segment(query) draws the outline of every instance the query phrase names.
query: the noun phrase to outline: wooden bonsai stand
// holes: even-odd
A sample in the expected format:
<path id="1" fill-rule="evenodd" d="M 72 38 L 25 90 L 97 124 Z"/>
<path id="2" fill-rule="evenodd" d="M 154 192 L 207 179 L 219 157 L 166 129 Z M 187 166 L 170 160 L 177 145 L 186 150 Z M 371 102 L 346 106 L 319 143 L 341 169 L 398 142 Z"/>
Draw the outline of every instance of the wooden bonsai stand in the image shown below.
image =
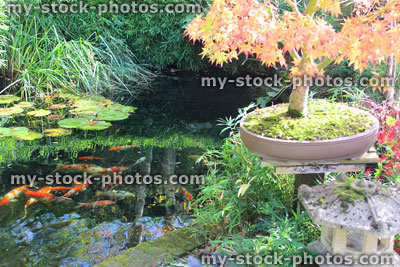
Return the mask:
<path id="1" fill-rule="evenodd" d="M 311 186 L 324 182 L 326 173 L 331 172 L 338 172 L 344 175 L 348 172 L 364 172 L 367 166 L 374 166 L 379 162 L 379 158 L 373 145 L 367 152 L 358 159 L 348 160 L 341 160 L 311 163 L 293 162 L 282 162 L 261 158 L 261 167 L 274 167 L 276 174 L 295 174 L 294 195 L 296 199 L 293 204 L 293 209 L 296 210 L 298 202 L 297 198 L 298 188 L 303 184 Z"/>

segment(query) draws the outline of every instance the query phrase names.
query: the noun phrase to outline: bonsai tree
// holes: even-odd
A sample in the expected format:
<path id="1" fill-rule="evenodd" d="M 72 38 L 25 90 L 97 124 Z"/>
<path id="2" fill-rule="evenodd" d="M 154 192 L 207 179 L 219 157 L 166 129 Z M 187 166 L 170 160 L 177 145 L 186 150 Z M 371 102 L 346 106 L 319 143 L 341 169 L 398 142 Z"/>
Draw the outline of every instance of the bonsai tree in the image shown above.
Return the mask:
<path id="1" fill-rule="evenodd" d="M 369 65 L 384 62 L 388 58 L 399 62 L 400 56 L 400 50 L 398 46 L 400 39 L 400 28 L 398 22 L 400 18 L 400 2 L 395 0 L 388 1 L 368 0 L 341 1 L 329 0 L 319 0 L 299 1 L 285 0 L 288 8 L 283 9 L 276 6 L 273 1 L 245 0 L 213 0 L 212 5 L 206 15 L 199 15 L 189 23 L 186 29 L 186 33 L 194 43 L 197 39 L 204 44 L 201 55 L 209 57 L 212 63 L 221 64 L 237 58 L 239 54 L 252 55 L 259 59 L 265 66 L 274 66 L 279 64 L 288 68 L 292 78 L 296 77 L 313 76 L 323 75 L 324 68 L 333 62 L 338 63 L 346 59 L 357 69 L 361 71 Z M 308 116 L 307 101 L 309 89 L 309 84 L 304 83 L 294 87 L 289 99 L 289 108 L 288 112 L 291 117 Z M 351 10 L 350 14 L 343 15 L 341 10 L 345 7 Z M 327 21 L 339 21 L 339 27 L 335 27 Z"/>

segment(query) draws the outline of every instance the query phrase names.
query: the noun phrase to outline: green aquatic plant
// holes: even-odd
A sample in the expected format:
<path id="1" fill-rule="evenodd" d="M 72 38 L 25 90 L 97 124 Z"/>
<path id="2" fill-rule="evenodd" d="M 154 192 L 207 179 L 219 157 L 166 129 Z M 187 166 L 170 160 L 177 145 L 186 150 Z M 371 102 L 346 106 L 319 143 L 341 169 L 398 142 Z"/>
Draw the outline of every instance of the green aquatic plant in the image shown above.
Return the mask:
<path id="1" fill-rule="evenodd" d="M 36 110 L 28 112 L 27 115 L 32 116 L 39 117 L 43 117 L 47 116 L 51 114 L 51 111 L 43 109 L 39 109 L 41 110 Z"/>
<path id="2" fill-rule="evenodd" d="M 19 97 L 18 97 L 14 95 L 0 95 L 0 104 L 10 104 L 14 102 L 19 100 Z"/>
<path id="3" fill-rule="evenodd" d="M 107 121 L 117 121 L 127 119 L 129 116 L 129 114 L 125 113 L 125 112 L 109 110 L 103 110 L 105 111 L 100 111 L 97 115 L 97 119 Z"/>
<path id="4" fill-rule="evenodd" d="M 60 120 L 65 118 L 65 116 L 63 115 L 51 115 L 47 117 L 47 119 L 52 121 L 55 120 Z"/>
<path id="5" fill-rule="evenodd" d="M 21 127 L 9 128 L 1 127 L 0 130 L 0 138 L 3 137 L 14 137 L 15 139 L 22 140 L 34 140 L 42 138 L 42 135 L 38 133 L 31 131 L 27 128 L 25 127 Z"/>
<path id="6" fill-rule="evenodd" d="M 6 108 L 0 108 L 0 116 L 10 116 L 22 113 L 25 111 L 20 107 L 16 106 L 12 106 L 14 107 Z"/>
<path id="7" fill-rule="evenodd" d="M 26 115 L 31 117 L 24 121 L 28 122 L 31 127 L 40 127 L 42 132 L 46 128 L 53 126 L 51 122 L 57 120 L 60 127 L 65 129 L 48 129 L 43 132 L 46 136 L 57 137 L 68 135 L 72 132 L 66 129 L 78 129 L 88 131 L 98 131 L 107 129 L 112 125 L 109 121 L 117 121 L 127 119 L 130 113 L 134 111 L 136 108 L 118 104 L 102 96 L 79 96 L 67 93 L 61 93 L 53 97 L 44 97 L 41 102 L 36 104 L 43 108 L 26 112 Z M 42 134 L 29 131 L 25 127 L 25 132 L 21 134 L 12 133 L 8 128 L 2 128 L 0 132 L 2 138 L 7 136 L 16 138 L 20 140 L 33 140 L 41 138 Z M 14 105 L 16 106 L 5 108 L 0 108 L 0 116 L 5 116 L 9 117 L 13 115 L 24 113 L 24 110 L 34 106 L 35 103 L 30 102 L 21 102 Z M 4 100 L 14 101 L 18 97 L 12 97 L 11 95 L 7 95 Z M 33 120 L 32 117 L 46 117 L 48 120 Z M 11 124 L 18 124 L 21 120 L 13 119 Z M 65 118 L 69 113 L 77 117 Z M 50 115 L 52 111 L 57 114 Z M 50 109 L 44 109 L 45 105 Z M 23 136 L 24 133 L 28 135 Z"/>
<path id="8" fill-rule="evenodd" d="M 46 129 L 44 132 L 45 136 L 52 137 L 58 137 L 62 136 L 71 135 L 72 133 L 73 132 L 67 129 L 59 128 L 54 128 L 52 129 Z"/>
<path id="9" fill-rule="evenodd" d="M 36 132 L 30 131 L 27 132 L 23 134 L 15 135 L 14 137 L 19 140 L 32 141 L 38 139 L 40 139 L 44 136 L 41 134 Z"/>
<path id="10" fill-rule="evenodd" d="M 96 130 L 96 131 L 100 130 L 104 130 L 110 127 L 111 125 L 111 123 L 104 121 L 93 121 L 87 120 L 80 125 L 79 129 L 86 130 Z"/>
<path id="11" fill-rule="evenodd" d="M 49 105 L 49 109 L 55 110 L 62 109 L 66 108 L 68 106 L 64 104 L 54 104 L 50 106 Z"/>
<path id="12" fill-rule="evenodd" d="M 0 71 L 6 82 L 5 90 L 23 92 L 24 96 L 30 97 L 42 95 L 50 95 L 64 87 L 72 92 L 97 94 L 105 92 L 110 93 L 117 91 L 122 91 L 131 95 L 136 95 L 145 90 L 148 83 L 148 79 L 155 76 L 138 63 L 129 48 L 121 41 L 112 37 L 105 39 L 99 36 L 94 40 L 89 41 L 85 38 L 78 37 L 75 39 L 65 38 L 63 27 L 61 32 L 53 20 L 53 16 L 31 15 L 25 16 L 15 16 L 9 15 L 0 26 L 0 35 L 2 39 L 2 48 L 0 54 Z M 5 5 L 1 5 L 0 10 L 5 12 Z"/>
<path id="13" fill-rule="evenodd" d="M 67 118 L 69 119 L 64 119 L 59 121 L 58 124 L 60 127 L 70 129 L 77 129 L 87 121 L 87 119 L 81 118 Z"/>
<path id="14" fill-rule="evenodd" d="M 32 102 L 20 102 L 14 105 L 14 106 L 22 108 L 30 108 L 34 106 L 35 104 Z"/>

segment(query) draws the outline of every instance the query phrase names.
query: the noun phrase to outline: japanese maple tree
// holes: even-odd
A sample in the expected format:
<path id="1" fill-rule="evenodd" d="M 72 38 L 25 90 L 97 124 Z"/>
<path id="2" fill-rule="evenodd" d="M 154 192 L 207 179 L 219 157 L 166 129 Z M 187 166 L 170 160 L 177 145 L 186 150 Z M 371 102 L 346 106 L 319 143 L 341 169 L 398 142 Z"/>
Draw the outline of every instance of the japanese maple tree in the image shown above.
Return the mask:
<path id="1" fill-rule="evenodd" d="M 265 66 L 274 66 L 279 64 L 288 68 L 292 77 L 317 76 L 323 75 L 324 68 L 333 62 L 338 63 L 347 59 L 357 69 L 361 71 L 368 67 L 368 63 L 375 64 L 385 61 L 387 57 L 393 57 L 396 61 L 400 60 L 400 28 L 398 24 L 400 17 L 400 0 L 389 1 L 371 0 L 338 1 L 334 0 L 317 0 L 301 1 L 285 0 L 291 10 L 284 11 L 276 7 L 273 1 L 243 0 L 214 0 L 206 15 L 199 15 L 189 23 L 186 29 L 186 33 L 194 43 L 197 39 L 204 44 L 201 55 L 209 58 L 212 63 L 221 64 L 237 58 L 239 54 L 252 55 L 259 59 Z M 304 84 L 293 88 L 289 101 L 289 111 L 292 116 L 307 116 L 307 99 L 310 85 Z M 335 29 L 325 18 L 333 17 L 341 22 L 340 29 Z M 352 13 L 344 18 L 342 12 L 342 5 L 352 5 Z"/>

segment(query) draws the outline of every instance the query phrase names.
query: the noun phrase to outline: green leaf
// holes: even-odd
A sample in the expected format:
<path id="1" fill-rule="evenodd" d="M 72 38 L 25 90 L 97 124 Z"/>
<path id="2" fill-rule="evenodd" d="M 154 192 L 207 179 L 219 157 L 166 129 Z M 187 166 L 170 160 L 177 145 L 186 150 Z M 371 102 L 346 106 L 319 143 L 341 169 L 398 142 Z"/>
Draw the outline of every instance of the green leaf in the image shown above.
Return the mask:
<path id="1" fill-rule="evenodd" d="M 29 132 L 29 129 L 25 127 L 14 127 L 16 128 L 11 128 L 10 131 L 11 135 L 14 136 L 21 135 L 25 134 Z"/>
<path id="2" fill-rule="evenodd" d="M 14 102 L 20 99 L 20 98 L 14 95 L 0 95 L 0 104 L 9 104 Z"/>
<path id="3" fill-rule="evenodd" d="M 110 110 L 106 110 L 106 111 L 99 112 L 98 116 L 97 114 L 97 118 L 98 120 L 111 121 L 117 121 L 126 119 L 130 116 L 127 113 L 123 112 Z"/>
<path id="4" fill-rule="evenodd" d="M 10 128 L 0 127 L 0 138 L 5 137 L 7 137 L 12 136 L 11 131 L 11 129 Z"/>
<path id="5" fill-rule="evenodd" d="M 38 117 L 42 117 L 47 116 L 52 113 L 51 112 L 51 111 L 43 109 L 41 109 L 39 110 L 31 111 L 26 114 L 28 115 Z"/>
<path id="6" fill-rule="evenodd" d="M 390 116 L 386 116 L 386 122 L 388 125 L 388 126 L 392 127 L 396 124 L 397 120 L 394 118 Z"/>
<path id="7" fill-rule="evenodd" d="M 244 184 L 239 187 L 238 196 L 239 197 L 245 194 L 248 189 L 250 186 L 250 184 Z"/>
<path id="8" fill-rule="evenodd" d="M 45 135 L 51 137 L 57 137 L 69 135 L 72 133 L 71 130 L 60 128 L 55 128 L 51 129 L 46 129 L 44 132 Z"/>
<path id="9" fill-rule="evenodd" d="M 58 125 L 63 128 L 78 128 L 82 125 L 87 121 L 87 119 L 81 118 L 68 118 L 70 119 L 65 119 L 58 121 Z"/>
<path id="10" fill-rule="evenodd" d="M 34 103 L 30 102 L 20 102 L 16 104 L 15 103 L 15 107 L 26 108 L 30 108 L 34 106 Z"/>
<path id="11" fill-rule="evenodd" d="M 130 106 L 125 106 L 117 103 L 112 105 L 107 106 L 107 109 L 110 109 L 115 111 L 119 111 L 123 112 L 130 113 L 134 112 L 137 108 Z"/>
<path id="12" fill-rule="evenodd" d="M 103 130 L 109 128 L 112 124 L 108 122 L 102 121 L 88 121 L 84 123 L 86 124 L 81 126 L 80 125 L 79 129 L 88 130 Z"/>
<path id="13" fill-rule="evenodd" d="M 17 135 L 15 137 L 16 139 L 21 140 L 25 140 L 30 141 L 42 138 L 43 136 L 42 134 L 30 131 L 28 132 L 23 134 Z"/>
<path id="14" fill-rule="evenodd" d="M 24 110 L 20 107 L 14 106 L 10 108 L 0 108 L 0 116 L 11 116 L 13 115 L 22 113 Z"/>

